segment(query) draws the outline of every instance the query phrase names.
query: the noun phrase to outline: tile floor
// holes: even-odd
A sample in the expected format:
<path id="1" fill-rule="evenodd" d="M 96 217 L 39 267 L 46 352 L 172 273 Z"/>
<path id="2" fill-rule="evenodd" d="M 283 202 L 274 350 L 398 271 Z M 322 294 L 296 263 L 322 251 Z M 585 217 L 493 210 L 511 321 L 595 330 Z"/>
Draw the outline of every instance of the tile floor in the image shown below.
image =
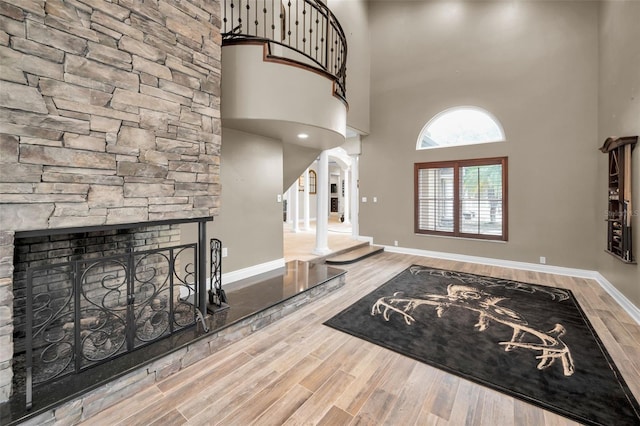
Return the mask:
<path id="1" fill-rule="evenodd" d="M 311 226 L 309 230 L 301 230 L 296 233 L 292 232 L 292 225 L 288 223 L 283 223 L 284 243 L 284 255 L 285 261 L 296 260 L 302 260 L 309 261 L 318 258 L 318 255 L 313 254 L 316 239 L 315 228 L 315 221 L 311 221 Z M 334 253 L 348 248 L 358 246 L 364 241 L 354 240 L 351 235 L 351 225 L 340 222 L 337 215 L 331 215 L 329 220 L 328 233 L 328 246 Z"/>

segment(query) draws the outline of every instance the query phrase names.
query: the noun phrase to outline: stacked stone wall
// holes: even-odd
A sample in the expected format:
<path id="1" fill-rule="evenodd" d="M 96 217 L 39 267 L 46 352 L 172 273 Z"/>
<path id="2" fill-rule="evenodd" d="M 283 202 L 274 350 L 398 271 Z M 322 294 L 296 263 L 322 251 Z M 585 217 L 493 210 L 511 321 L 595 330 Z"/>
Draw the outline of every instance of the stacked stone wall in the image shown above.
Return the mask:
<path id="1" fill-rule="evenodd" d="M 68 228 L 216 216 L 219 206 L 220 126 L 220 5 L 218 0 L 0 0 L 0 402 L 9 398 L 11 385 L 14 231 Z"/>
<path id="2" fill-rule="evenodd" d="M 220 114 L 220 58 L 219 3 L 214 1 L 65 0 L 44 1 L 27 0 L 19 2 L 0 1 L 0 158 L 0 198 L 3 227 L 12 230 L 46 229 L 212 216 L 217 214 L 219 190 Z"/>

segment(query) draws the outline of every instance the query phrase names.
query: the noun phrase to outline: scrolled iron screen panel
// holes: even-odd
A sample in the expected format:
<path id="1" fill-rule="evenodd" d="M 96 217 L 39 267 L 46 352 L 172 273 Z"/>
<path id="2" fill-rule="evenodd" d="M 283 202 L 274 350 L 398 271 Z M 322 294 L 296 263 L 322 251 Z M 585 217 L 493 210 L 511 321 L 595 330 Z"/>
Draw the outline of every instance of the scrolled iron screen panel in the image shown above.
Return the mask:
<path id="1" fill-rule="evenodd" d="M 320 70 L 332 77 L 335 83 L 335 93 L 346 102 L 346 70 L 347 48 L 346 37 L 339 22 L 327 6 L 319 0 L 223 0 L 222 38 L 224 43 L 248 41 L 263 41 L 270 44 L 270 56 Z M 271 43 L 281 47 L 279 53 L 276 48 L 271 48 Z"/>
<path id="2" fill-rule="evenodd" d="M 74 373 L 104 362 L 166 337 L 177 331 L 195 324 L 197 308 L 194 302 L 198 300 L 197 288 L 197 243 L 131 253 L 94 259 L 87 259 L 30 268 L 27 272 L 27 302 L 26 351 L 25 358 L 27 407 L 31 404 L 32 385 L 43 384 L 63 376 Z"/>

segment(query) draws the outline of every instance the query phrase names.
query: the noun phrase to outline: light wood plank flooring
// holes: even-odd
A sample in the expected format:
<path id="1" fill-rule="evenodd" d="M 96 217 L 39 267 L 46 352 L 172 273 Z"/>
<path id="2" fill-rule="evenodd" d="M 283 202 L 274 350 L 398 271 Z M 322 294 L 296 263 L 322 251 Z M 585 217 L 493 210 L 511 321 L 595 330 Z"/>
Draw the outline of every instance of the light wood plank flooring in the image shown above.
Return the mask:
<path id="1" fill-rule="evenodd" d="M 573 291 L 636 396 L 640 399 L 640 327 L 594 281 L 583 279 L 389 253 L 385 253 L 345 267 L 348 271 L 346 285 L 326 298 L 315 302 L 242 340 L 221 350 L 210 358 L 189 367 L 86 421 L 86 425 L 282 425 L 567 425 L 576 423 L 564 418 L 322 325 L 328 319 L 412 264 L 419 264 L 566 288 Z"/>

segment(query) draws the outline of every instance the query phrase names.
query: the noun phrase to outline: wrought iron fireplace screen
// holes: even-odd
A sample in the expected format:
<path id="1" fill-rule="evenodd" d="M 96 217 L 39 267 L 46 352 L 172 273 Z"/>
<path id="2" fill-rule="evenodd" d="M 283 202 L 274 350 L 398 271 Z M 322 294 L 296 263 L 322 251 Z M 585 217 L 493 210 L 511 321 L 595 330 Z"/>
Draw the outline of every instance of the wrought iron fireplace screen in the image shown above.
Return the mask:
<path id="1" fill-rule="evenodd" d="M 31 405 L 32 385 L 43 384 L 68 374 L 74 373 L 122 355 L 194 324 L 199 311 L 195 305 L 199 298 L 197 281 L 198 261 L 197 243 L 87 260 L 79 260 L 30 268 L 27 273 L 26 336 L 26 386 L 27 406 Z"/>

